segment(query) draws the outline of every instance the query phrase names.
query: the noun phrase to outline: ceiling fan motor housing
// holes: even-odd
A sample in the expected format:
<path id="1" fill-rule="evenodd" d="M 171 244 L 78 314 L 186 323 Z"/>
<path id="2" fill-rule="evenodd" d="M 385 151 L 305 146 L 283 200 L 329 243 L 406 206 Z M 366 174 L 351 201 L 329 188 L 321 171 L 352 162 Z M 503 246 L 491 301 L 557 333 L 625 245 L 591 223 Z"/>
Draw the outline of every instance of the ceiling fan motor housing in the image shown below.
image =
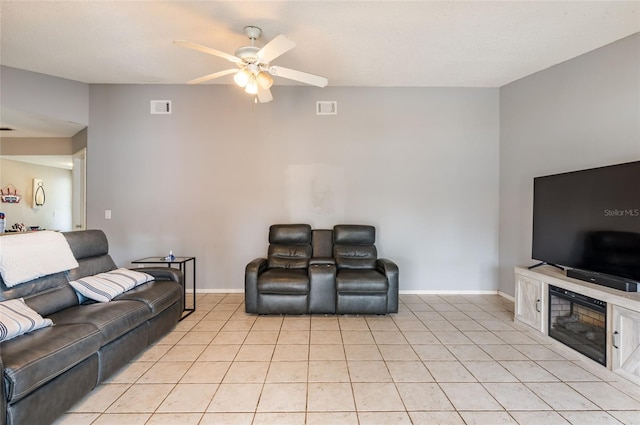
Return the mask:
<path id="1" fill-rule="evenodd" d="M 244 46 L 236 49 L 235 56 L 240 58 L 246 63 L 258 63 L 258 59 L 257 54 L 260 50 L 260 48 L 253 46 Z"/>

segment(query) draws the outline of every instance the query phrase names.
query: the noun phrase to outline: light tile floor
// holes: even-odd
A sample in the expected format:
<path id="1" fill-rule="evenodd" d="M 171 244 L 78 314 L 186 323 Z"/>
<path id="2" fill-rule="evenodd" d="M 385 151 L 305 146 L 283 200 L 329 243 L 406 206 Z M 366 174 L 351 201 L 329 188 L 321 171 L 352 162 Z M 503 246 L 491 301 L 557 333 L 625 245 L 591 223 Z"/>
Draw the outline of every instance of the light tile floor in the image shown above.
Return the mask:
<path id="1" fill-rule="evenodd" d="M 112 424 L 124 425 L 295 424 L 349 425 L 390 424 L 575 425 L 640 424 L 640 388 L 603 368 L 545 340 L 525 326 L 513 322 L 513 302 L 496 295 L 401 295 L 400 313 L 386 316 L 258 316 L 245 314 L 242 294 L 206 294 L 198 296 L 196 312 L 177 325 L 176 329 L 147 350 L 107 382 L 100 385 L 55 424 L 59 425 Z"/>

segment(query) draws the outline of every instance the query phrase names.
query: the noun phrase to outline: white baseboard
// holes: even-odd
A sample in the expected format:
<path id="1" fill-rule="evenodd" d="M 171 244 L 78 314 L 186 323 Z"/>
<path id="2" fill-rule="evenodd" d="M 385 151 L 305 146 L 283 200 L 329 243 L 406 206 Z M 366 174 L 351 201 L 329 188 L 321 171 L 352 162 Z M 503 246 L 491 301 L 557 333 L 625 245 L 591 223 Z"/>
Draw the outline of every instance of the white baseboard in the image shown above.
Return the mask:
<path id="1" fill-rule="evenodd" d="M 196 289 L 197 294 L 205 294 L 209 293 L 214 294 L 242 294 L 244 293 L 244 289 L 205 289 L 197 288 L 197 291 Z M 188 289 L 187 288 L 186 293 L 193 293 L 193 290 Z"/>
<path id="2" fill-rule="evenodd" d="M 498 290 L 402 290 L 398 292 L 401 295 L 494 295 L 498 294 Z"/>
<path id="3" fill-rule="evenodd" d="M 515 302 L 515 297 L 505 293 L 501 291 L 498 291 L 497 293 L 504 298 L 505 298 L 513 302 Z"/>
<path id="4" fill-rule="evenodd" d="M 403 290 L 398 292 L 401 295 L 498 295 L 511 301 L 515 301 L 514 297 L 498 290 Z M 197 288 L 197 294 L 244 294 L 244 289 L 203 289 Z M 186 293 L 190 294 L 194 291 L 187 289 Z"/>

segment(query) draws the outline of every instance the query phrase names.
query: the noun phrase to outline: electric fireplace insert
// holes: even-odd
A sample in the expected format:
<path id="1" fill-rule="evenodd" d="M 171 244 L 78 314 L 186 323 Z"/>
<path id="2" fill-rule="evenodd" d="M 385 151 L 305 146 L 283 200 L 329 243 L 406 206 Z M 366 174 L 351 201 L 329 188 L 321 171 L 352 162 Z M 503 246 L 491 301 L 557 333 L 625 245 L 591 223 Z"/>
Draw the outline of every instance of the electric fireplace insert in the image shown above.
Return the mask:
<path id="1" fill-rule="evenodd" d="M 549 285 L 549 310 L 548 335 L 606 367 L 606 302 L 551 285 Z"/>

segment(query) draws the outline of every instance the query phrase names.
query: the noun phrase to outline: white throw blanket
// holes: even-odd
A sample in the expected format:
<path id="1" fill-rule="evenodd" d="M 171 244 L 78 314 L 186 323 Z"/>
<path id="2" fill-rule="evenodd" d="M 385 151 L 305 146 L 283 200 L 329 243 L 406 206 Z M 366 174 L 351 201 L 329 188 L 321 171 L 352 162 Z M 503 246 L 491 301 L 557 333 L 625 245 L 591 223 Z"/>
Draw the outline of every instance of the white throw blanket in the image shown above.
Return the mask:
<path id="1" fill-rule="evenodd" d="M 38 231 L 31 233 L 22 233 L 7 235 L 0 237 L 0 272 L 7 288 L 44 276 L 78 267 L 78 264 L 65 237 L 60 232 L 46 231 Z"/>

